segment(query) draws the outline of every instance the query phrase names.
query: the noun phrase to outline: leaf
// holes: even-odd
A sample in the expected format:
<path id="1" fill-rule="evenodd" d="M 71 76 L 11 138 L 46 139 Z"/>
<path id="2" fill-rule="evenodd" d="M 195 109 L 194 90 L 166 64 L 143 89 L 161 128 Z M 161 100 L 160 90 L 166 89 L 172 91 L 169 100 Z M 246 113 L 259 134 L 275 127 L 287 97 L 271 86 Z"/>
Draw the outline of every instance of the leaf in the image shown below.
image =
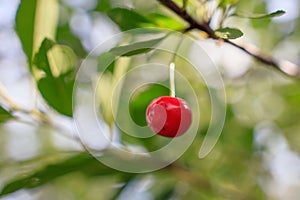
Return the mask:
<path id="1" fill-rule="evenodd" d="M 176 20 L 172 17 L 167 16 L 157 13 L 150 13 L 152 14 L 148 14 L 146 17 L 150 20 L 158 27 L 162 28 L 166 28 L 174 30 L 183 30 L 185 28 L 184 24 Z"/>
<path id="2" fill-rule="evenodd" d="M 235 4 L 240 0 L 219 0 L 219 6 L 224 8 L 229 5 Z"/>
<path id="3" fill-rule="evenodd" d="M 76 57 L 72 49 L 67 46 L 63 45 L 55 45 L 50 49 L 48 50 L 47 55 L 47 56 L 51 70 L 52 73 L 54 77 L 58 77 L 59 76 L 67 73 L 73 70 L 75 65 L 76 65 Z"/>
<path id="4" fill-rule="evenodd" d="M 21 1 L 16 15 L 16 31 L 21 41 L 23 48 L 24 51 L 27 56 L 30 65 L 32 56 L 33 48 L 34 28 L 35 13 L 36 9 L 37 0 L 30 0 L 24 1 L 25 0 Z"/>
<path id="5" fill-rule="evenodd" d="M 63 45 L 59 45 L 48 39 L 45 39 L 42 44 L 39 51 L 35 56 L 34 63 L 37 67 L 37 69 L 41 70 L 44 74 L 39 78 L 38 83 L 38 88 L 44 98 L 50 106 L 60 113 L 67 116 L 72 116 L 72 98 L 74 81 L 74 77 L 73 73 L 76 61 L 76 57 L 71 49 Z"/>
<path id="6" fill-rule="evenodd" d="M 38 50 L 44 38 L 47 37 L 53 39 L 55 38 L 55 34 L 58 20 L 58 4 L 57 0 L 50 0 L 52 1 L 42 0 L 39 1 L 34 0 L 21 1 L 16 17 L 16 30 L 20 38 L 24 51 L 27 56 L 29 65 L 32 71 L 32 62 L 33 56 Z"/>
<path id="7" fill-rule="evenodd" d="M 87 54 L 83 47 L 81 42 L 72 32 L 68 23 L 67 23 L 62 26 L 58 26 L 57 29 L 56 39 L 57 43 L 59 43 L 70 47 L 75 52 L 77 56 L 84 57 L 86 57 Z"/>
<path id="8" fill-rule="evenodd" d="M 271 13 L 265 14 L 256 14 L 248 13 L 250 14 L 244 13 L 242 13 L 238 12 L 233 14 L 232 16 L 235 16 L 243 18 L 256 19 L 270 18 L 274 17 L 278 17 L 286 13 L 284 12 L 286 11 L 281 10 L 277 10 L 277 11 Z"/>
<path id="9" fill-rule="evenodd" d="M 68 75 L 58 76 L 57 78 L 48 76 L 49 77 L 41 78 L 38 82 L 38 88 L 40 91 L 43 97 L 47 102 L 50 106 L 60 113 L 64 115 L 72 117 L 71 116 L 73 115 L 72 106 L 72 100 L 74 81 L 73 79 L 69 79 Z"/>
<path id="10" fill-rule="evenodd" d="M 235 39 L 240 37 L 243 36 L 243 32 L 239 30 L 240 29 L 226 27 L 226 28 L 219 29 L 215 30 L 215 32 L 216 36 L 217 36 L 224 39 Z"/>
<path id="11" fill-rule="evenodd" d="M 108 11 L 112 9 L 111 5 L 110 0 L 101 0 L 97 2 L 99 3 L 98 4 L 95 10 L 100 12 L 104 12 Z"/>
<path id="12" fill-rule="evenodd" d="M 98 57 L 98 70 L 102 72 L 105 72 L 103 71 L 108 70 L 113 73 L 115 64 L 115 60 L 116 56 L 111 52 L 107 52 L 102 54 Z"/>
<path id="13" fill-rule="evenodd" d="M 123 8 L 115 8 L 107 12 L 108 16 L 117 24 L 118 24 L 122 31 L 124 31 L 137 28 L 141 28 L 148 24 L 149 25 L 153 24 L 150 20 L 136 12 L 135 11 Z"/>
<path id="14" fill-rule="evenodd" d="M 159 38 L 151 40 L 139 42 L 134 43 L 129 45 L 116 47 L 110 50 L 110 52 L 111 52 L 118 56 L 131 56 L 140 54 L 147 53 L 152 50 L 154 46 L 161 42 L 165 37 L 166 36 Z"/>
<path id="15" fill-rule="evenodd" d="M 104 165 L 91 155 L 89 154 L 78 154 L 61 162 L 49 165 L 38 171 L 24 178 L 20 178 L 11 182 L 7 183 L 3 188 L 0 194 L 2 196 L 15 192 L 21 189 L 27 189 L 39 187 L 56 179 L 67 174 L 72 173 L 77 171 L 87 175 L 96 176 L 94 175 L 103 176 L 108 175 L 123 174 L 115 170 Z"/>
<path id="16" fill-rule="evenodd" d="M 8 120 L 13 118 L 13 116 L 6 110 L 1 106 L 0 107 L 0 123 L 2 123 Z"/>

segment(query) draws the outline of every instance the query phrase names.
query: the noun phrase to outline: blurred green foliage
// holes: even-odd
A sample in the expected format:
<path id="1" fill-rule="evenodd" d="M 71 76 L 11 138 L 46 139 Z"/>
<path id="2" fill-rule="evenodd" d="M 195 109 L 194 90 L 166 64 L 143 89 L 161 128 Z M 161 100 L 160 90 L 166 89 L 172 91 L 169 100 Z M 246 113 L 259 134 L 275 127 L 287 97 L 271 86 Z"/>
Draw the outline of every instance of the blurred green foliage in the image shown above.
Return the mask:
<path id="1" fill-rule="evenodd" d="M 198 159 L 198 152 L 204 138 L 211 116 L 209 95 L 204 82 L 190 65 L 180 61 L 179 71 L 184 74 L 197 94 L 201 115 L 200 129 L 193 143 L 185 153 L 172 165 L 158 171 L 144 174 L 133 174 L 117 171 L 102 164 L 88 153 L 74 152 L 50 160 L 36 158 L 24 161 L 3 162 L 0 166 L 4 169 L 11 168 L 16 170 L 13 176 L 7 176 L 5 183 L 1 183 L 2 190 L 0 195 L 5 196 L 20 190 L 37 188 L 33 191 L 43 191 L 40 198 L 63 199 L 120 199 L 127 192 L 135 192 L 139 189 L 138 185 L 150 180 L 151 184 L 144 188 L 145 192 L 156 200 L 176 199 L 269 199 L 259 183 L 261 176 L 270 176 L 263 170 L 262 157 L 258 152 L 254 143 L 254 130 L 256 125 L 264 121 L 272 121 L 278 124 L 294 152 L 300 153 L 299 125 L 300 113 L 300 92 L 299 81 L 285 76 L 271 69 L 261 70 L 266 67 L 253 59 L 249 70 L 239 77 L 232 78 L 224 76 L 228 98 L 226 121 L 222 134 L 217 144 L 209 156 L 202 160 Z M 39 51 L 34 53 L 35 25 L 37 0 L 26 1 L 22 0 L 16 16 L 16 30 L 27 58 L 29 69 L 45 102 L 57 112 L 68 117 L 72 117 L 72 99 L 75 76 L 80 60 L 89 53 L 84 48 L 80 40 L 70 29 L 70 19 L 63 25 L 57 25 L 55 41 L 45 38 L 39 47 Z M 222 10 L 232 7 L 236 8 L 236 13 L 232 16 L 241 16 L 237 19 L 230 16 L 228 25 L 239 29 L 219 27 L 218 31 L 220 38 L 231 39 L 243 36 L 242 30 L 252 29 L 252 33 L 243 32 L 250 40 L 259 41 L 263 44 L 264 40 L 273 41 L 269 48 L 271 53 L 282 42 L 299 47 L 300 37 L 298 33 L 300 22 L 299 18 L 288 22 L 294 27 L 292 32 L 288 33 L 280 29 L 284 22 L 275 22 L 271 17 L 283 14 L 283 10 L 267 14 L 267 1 L 223 0 L 218 2 Z M 143 2 L 146 7 L 147 1 L 134 2 L 131 8 L 127 8 L 127 4 L 121 0 L 122 7 L 117 6 L 116 1 L 98 0 L 98 5 L 87 14 L 100 13 L 108 17 L 122 31 L 143 27 L 167 28 L 178 31 L 183 31 L 187 26 L 170 12 L 157 3 L 151 4 L 147 10 L 134 6 Z M 131 64 L 135 62 L 147 62 L 145 54 L 164 59 L 169 61 L 170 54 L 151 54 L 153 48 L 166 38 L 146 39 L 146 40 L 128 45 L 121 44 L 107 52 L 97 56 L 98 66 L 98 71 L 107 75 L 109 81 L 108 85 L 113 85 L 113 77 L 121 76 L 116 68 L 116 61 L 109 62 L 119 56 L 127 56 L 131 59 L 124 73 L 131 68 Z M 157 84 L 143 86 L 132 95 L 129 104 L 129 112 L 132 119 L 135 123 L 142 126 L 146 125 L 145 116 L 146 108 L 150 101 L 156 97 L 170 94 L 168 88 Z M 122 130 L 118 130 L 123 143 L 139 146 L 149 151 L 155 150 L 168 143 L 170 139 L 155 137 L 139 139 L 127 135 Z M 14 112 L 0 106 L 0 119 L 3 131 L 7 121 L 13 120 Z M 49 52 L 54 46 L 65 49 L 54 66 L 49 57 Z M 189 7 L 194 7 L 201 2 L 211 2 L 191 0 L 187 2 Z M 53 148 L 49 154 L 60 155 L 59 150 Z M 178 93 L 184 98 L 189 96 L 179 89 Z M 56 2 L 58 6 L 68 6 L 61 2 Z M 192 16 L 198 16 L 196 7 Z M 48 14 L 39 12 L 40 16 Z M 200 35 L 195 30 L 194 35 Z M 23 174 L 21 169 L 26 168 Z M 260 20 L 252 18 L 265 18 Z M 259 30 L 259 36 L 255 35 Z M 221 47 L 214 45 L 216 49 Z M 104 70 L 106 65 L 110 66 Z M 66 65 L 70 65 L 66 70 Z"/>

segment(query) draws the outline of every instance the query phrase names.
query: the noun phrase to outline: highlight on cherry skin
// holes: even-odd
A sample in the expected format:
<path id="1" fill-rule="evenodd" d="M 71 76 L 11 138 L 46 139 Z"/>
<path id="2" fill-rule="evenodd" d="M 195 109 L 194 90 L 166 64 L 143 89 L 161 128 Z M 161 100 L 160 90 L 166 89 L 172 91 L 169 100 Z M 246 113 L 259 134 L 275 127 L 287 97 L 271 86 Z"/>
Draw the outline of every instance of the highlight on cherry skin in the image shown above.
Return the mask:
<path id="1" fill-rule="evenodd" d="M 191 124 L 192 120 L 192 113 L 190 107 L 187 102 L 180 98 L 168 96 L 162 96 L 153 100 L 148 106 L 146 112 L 146 120 L 149 127 L 152 131 L 162 136 L 169 137 L 176 137 L 184 134 L 189 128 Z"/>

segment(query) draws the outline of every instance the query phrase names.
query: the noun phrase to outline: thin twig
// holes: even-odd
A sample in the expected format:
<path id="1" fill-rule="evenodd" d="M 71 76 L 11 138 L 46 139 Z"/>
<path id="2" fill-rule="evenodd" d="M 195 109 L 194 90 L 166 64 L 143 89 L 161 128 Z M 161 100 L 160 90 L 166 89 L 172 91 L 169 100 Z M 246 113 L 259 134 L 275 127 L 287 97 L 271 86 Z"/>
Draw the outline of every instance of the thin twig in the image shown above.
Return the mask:
<path id="1" fill-rule="evenodd" d="M 284 60 L 278 60 L 271 56 L 267 56 L 263 53 L 257 48 L 252 45 L 239 42 L 234 42 L 230 40 L 223 40 L 227 43 L 243 51 L 249 55 L 253 57 L 262 63 L 272 67 L 278 70 L 286 75 L 300 79 L 300 71 L 299 66 L 291 62 Z M 171 0 L 158 0 L 160 3 L 171 10 L 183 19 L 190 25 L 185 31 L 185 32 L 189 31 L 193 29 L 197 29 L 207 33 L 209 39 L 210 38 L 214 39 L 218 39 L 221 40 L 215 34 L 212 28 L 210 27 L 208 22 L 199 22 L 193 18 L 190 14 L 183 10 L 175 3 Z"/>
<path id="2" fill-rule="evenodd" d="M 275 69 L 280 71 L 289 76 L 294 77 L 299 79 L 300 77 L 300 71 L 299 67 L 295 64 L 285 60 L 278 60 L 273 57 L 265 55 L 265 54 L 261 52 L 258 48 L 253 45 L 248 44 L 240 42 L 234 42 L 229 40 L 225 40 L 225 42 L 243 51 L 249 55 L 253 57 L 259 61 L 267 65 L 271 66 Z"/>

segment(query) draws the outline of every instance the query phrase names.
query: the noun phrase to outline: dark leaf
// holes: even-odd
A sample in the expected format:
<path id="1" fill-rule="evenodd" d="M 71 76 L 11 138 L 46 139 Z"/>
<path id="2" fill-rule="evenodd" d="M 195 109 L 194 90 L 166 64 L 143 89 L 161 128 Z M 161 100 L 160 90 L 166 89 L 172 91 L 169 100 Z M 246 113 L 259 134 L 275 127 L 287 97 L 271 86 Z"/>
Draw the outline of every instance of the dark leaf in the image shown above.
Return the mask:
<path id="1" fill-rule="evenodd" d="M 233 14 L 233 16 L 242 17 L 242 18 L 257 19 L 269 18 L 281 16 L 281 15 L 285 14 L 285 11 L 281 10 L 277 10 L 277 11 L 271 13 L 263 14 L 256 14 L 252 13 L 251 15 L 251 13 L 247 14 L 248 13 L 242 13 L 238 12 Z"/>
<path id="2" fill-rule="evenodd" d="M 6 110 L 2 107 L 0 105 L 0 123 L 2 123 L 12 118 L 14 117 Z"/>
<path id="3" fill-rule="evenodd" d="M 154 46 L 161 42 L 165 37 L 160 38 L 156 39 L 141 42 L 137 42 L 129 45 L 116 47 L 110 50 L 110 52 L 111 52 L 118 56 L 130 56 L 147 53 L 152 50 Z"/>
<path id="4" fill-rule="evenodd" d="M 72 97 L 73 93 L 74 79 L 67 74 L 68 75 L 64 75 L 57 77 L 49 76 L 42 78 L 38 81 L 38 87 L 43 97 L 47 102 L 50 106 L 60 113 L 67 116 L 72 116 L 73 112 L 72 111 Z"/>
<path id="5" fill-rule="evenodd" d="M 50 106 L 60 113 L 67 116 L 72 116 L 72 96 L 74 81 L 74 76 L 73 71 L 75 63 L 75 57 L 70 49 L 64 46 L 55 44 L 52 40 L 45 39 L 42 44 L 38 52 L 35 56 L 34 63 L 44 74 L 38 81 L 38 87 L 43 97 L 47 102 Z"/>
<path id="6" fill-rule="evenodd" d="M 51 40 L 47 39 L 45 39 L 42 43 L 40 48 L 38 52 L 36 54 L 34 58 L 34 63 L 37 67 L 39 69 L 43 71 L 49 76 L 53 76 L 52 73 L 49 62 L 47 57 L 47 53 L 55 44 L 56 43 Z"/>
<path id="7" fill-rule="evenodd" d="M 32 61 L 42 42 L 45 37 L 54 38 L 57 26 L 58 12 L 58 1 L 41 1 L 37 2 L 36 0 L 21 1 L 21 3 L 18 10 L 16 18 L 16 30 L 20 38 L 24 51 L 27 56 L 28 61 L 31 71 L 34 72 Z M 35 73 L 32 75 L 36 75 Z M 44 11 L 47 10 L 47 12 Z"/>
<path id="8" fill-rule="evenodd" d="M 243 32 L 239 30 L 240 29 L 225 27 L 227 28 L 217 29 L 215 32 L 216 35 L 221 38 L 226 39 L 235 39 L 240 37 L 243 36 Z"/>
<path id="9" fill-rule="evenodd" d="M 33 49 L 34 33 L 34 25 L 36 9 L 37 0 L 24 0 L 22 1 L 21 1 L 17 12 L 16 19 L 16 31 L 21 41 L 24 51 L 27 56 L 30 65 L 31 61 Z"/>

